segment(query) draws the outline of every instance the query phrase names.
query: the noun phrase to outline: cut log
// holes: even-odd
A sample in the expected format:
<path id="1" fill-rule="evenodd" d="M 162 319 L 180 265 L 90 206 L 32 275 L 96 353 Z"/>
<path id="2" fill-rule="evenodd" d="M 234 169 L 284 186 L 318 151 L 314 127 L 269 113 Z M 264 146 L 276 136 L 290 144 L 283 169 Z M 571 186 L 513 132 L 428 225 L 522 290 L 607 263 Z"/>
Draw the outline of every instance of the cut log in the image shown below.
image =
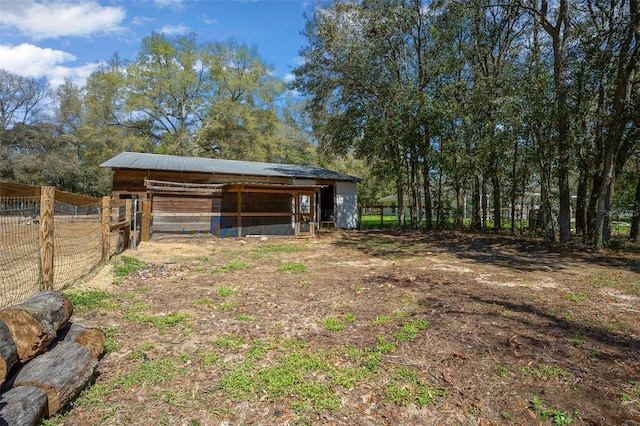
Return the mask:
<path id="1" fill-rule="evenodd" d="M 92 356 L 90 351 L 79 343 L 71 342 L 61 342 L 52 349 L 29 362 L 18 372 L 13 383 L 14 388 L 21 386 L 34 386 L 42 390 L 46 393 L 48 401 L 48 415 L 52 416 L 72 400 L 75 396 L 89 381 L 92 377 L 98 362 L 97 358 Z"/>
<path id="2" fill-rule="evenodd" d="M 12 336 L 7 326 L 0 320 L 0 384 L 4 383 L 9 371 L 17 362 L 17 349 Z"/>
<path id="3" fill-rule="evenodd" d="M 94 357 L 98 358 L 104 352 L 105 336 L 103 331 L 97 328 L 91 328 L 79 323 L 69 323 L 65 328 L 58 333 L 58 337 L 59 341 L 70 342 L 75 342 L 80 344 L 89 350 Z"/>
<path id="4" fill-rule="evenodd" d="M 27 386 L 22 386 L 17 388 L 13 388 L 5 392 L 0 395 L 0 425 L 6 425 L 11 426 L 16 425 L 33 426 L 39 424 L 43 416 L 47 416 L 47 396 L 45 392 L 37 387 Z"/>
<path id="5" fill-rule="evenodd" d="M 17 349 L 17 354 L 19 362 L 25 362 L 39 354 L 45 352 L 49 344 L 55 339 L 57 331 L 65 327 L 73 313 L 73 307 L 70 301 L 63 293 L 55 291 L 44 291 L 25 302 L 0 311 L 0 318 L 8 328 Z"/>

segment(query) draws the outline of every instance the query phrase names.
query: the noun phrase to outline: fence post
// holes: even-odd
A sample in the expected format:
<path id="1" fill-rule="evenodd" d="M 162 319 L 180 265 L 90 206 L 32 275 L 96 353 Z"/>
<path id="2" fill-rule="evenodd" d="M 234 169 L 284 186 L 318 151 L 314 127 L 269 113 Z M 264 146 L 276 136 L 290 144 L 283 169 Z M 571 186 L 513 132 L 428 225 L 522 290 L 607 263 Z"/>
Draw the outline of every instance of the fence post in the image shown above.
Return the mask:
<path id="1" fill-rule="evenodd" d="M 130 236 L 132 217 L 132 199 L 125 199 L 125 221 L 128 222 L 126 227 L 123 230 L 123 250 L 129 249 L 130 245 Z"/>
<path id="2" fill-rule="evenodd" d="M 102 258 L 103 262 L 109 261 L 110 245 L 110 234 L 111 230 L 110 225 L 110 197 L 105 195 L 102 199 Z"/>
<path id="3" fill-rule="evenodd" d="M 141 234 L 141 241 L 146 242 L 150 241 L 151 213 L 151 198 L 147 198 L 147 199 L 143 201 L 142 225 Z"/>
<path id="4" fill-rule="evenodd" d="M 54 272 L 53 268 L 54 250 L 54 215 L 55 187 L 49 186 L 41 186 L 40 205 L 40 226 L 39 230 L 40 248 L 41 276 L 41 291 L 53 289 Z"/>

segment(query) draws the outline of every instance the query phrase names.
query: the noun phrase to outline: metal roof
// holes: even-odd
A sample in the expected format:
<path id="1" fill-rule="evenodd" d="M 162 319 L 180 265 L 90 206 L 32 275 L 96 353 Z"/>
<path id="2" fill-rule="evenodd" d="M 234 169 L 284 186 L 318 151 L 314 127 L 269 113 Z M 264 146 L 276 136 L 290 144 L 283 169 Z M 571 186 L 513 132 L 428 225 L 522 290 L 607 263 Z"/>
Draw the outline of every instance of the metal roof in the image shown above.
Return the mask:
<path id="1" fill-rule="evenodd" d="M 158 170 L 188 172 L 226 174 L 235 174 L 253 176 L 285 177 L 307 179 L 321 179 L 343 181 L 360 181 L 360 178 L 318 167 L 297 165 L 253 162 L 193 157 L 176 156 L 156 154 L 124 152 L 104 162 L 99 166 L 112 168 L 146 170 Z"/>

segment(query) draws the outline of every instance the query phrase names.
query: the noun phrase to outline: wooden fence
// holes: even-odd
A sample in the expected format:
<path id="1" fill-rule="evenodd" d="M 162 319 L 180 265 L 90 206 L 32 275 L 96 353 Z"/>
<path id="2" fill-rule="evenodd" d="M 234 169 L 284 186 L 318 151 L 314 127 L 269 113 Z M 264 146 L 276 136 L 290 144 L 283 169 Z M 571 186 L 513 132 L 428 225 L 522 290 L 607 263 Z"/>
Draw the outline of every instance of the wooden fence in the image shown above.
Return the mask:
<path id="1" fill-rule="evenodd" d="M 75 269 L 91 270 L 101 263 L 109 260 L 110 256 L 128 248 L 132 213 L 131 200 L 114 200 L 109 197 L 93 198 L 58 190 L 50 186 L 33 186 L 4 182 L 0 182 L 0 265 L 4 270 L 0 277 L 3 293 L 12 293 L 11 286 L 20 285 L 14 277 L 20 274 L 6 270 L 30 269 L 40 276 L 24 278 L 31 283 L 37 278 L 39 282 L 38 290 L 60 289 L 79 277 L 74 275 Z M 32 284 L 23 284 L 26 290 L 16 291 L 16 295 L 1 297 L 0 304 L 19 303 L 26 297 L 31 297 L 35 289 Z M 87 233 L 96 243 L 85 245 L 82 233 Z M 72 265 L 77 262 L 91 263 L 79 268 Z M 23 211 L 23 205 L 30 205 L 28 212 Z M 33 226 L 38 226 L 37 237 L 33 232 Z M 79 215 L 78 211 L 92 212 Z M 32 234 L 35 238 L 29 239 Z"/>

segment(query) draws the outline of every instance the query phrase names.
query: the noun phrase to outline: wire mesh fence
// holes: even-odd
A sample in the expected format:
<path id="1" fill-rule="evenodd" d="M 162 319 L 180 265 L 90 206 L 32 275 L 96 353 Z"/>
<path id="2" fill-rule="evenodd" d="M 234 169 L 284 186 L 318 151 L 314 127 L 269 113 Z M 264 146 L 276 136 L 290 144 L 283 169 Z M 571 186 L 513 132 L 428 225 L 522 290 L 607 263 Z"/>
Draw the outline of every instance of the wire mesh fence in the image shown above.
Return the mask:
<path id="1" fill-rule="evenodd" d="M 64 200 L 82 198 L 81 206 L 58 200 L 48 207 L 42 205 L 43 198 L 39 196 L 17 197 L 0 197 L 0 309 L 9 306 L 23 302 L 45 288 L 60 290 L 67 288 L 85 278 L 111 256 L 120 252 L 127 246 L 123 240 L 123 230 L 127 225 L 127 211 L 124 204 L 116 203 L 112 209 L 108 200 L 93 199 L 67 194 L 60 197 Z M 52 240 L 48 243 L 44 236 L 41 222 L 46 212 L 51 212 L 53 225 Z M 52 270 L 52 279 L 46 285 L 47 257 L 44 248 L 47 244 L 52 253 L 49 265 Z M 109 208 L 108 223 L 104 226 L 103 210 Z M 126 224 L 112 230 L 112 223 L 124 223 Z"/>

